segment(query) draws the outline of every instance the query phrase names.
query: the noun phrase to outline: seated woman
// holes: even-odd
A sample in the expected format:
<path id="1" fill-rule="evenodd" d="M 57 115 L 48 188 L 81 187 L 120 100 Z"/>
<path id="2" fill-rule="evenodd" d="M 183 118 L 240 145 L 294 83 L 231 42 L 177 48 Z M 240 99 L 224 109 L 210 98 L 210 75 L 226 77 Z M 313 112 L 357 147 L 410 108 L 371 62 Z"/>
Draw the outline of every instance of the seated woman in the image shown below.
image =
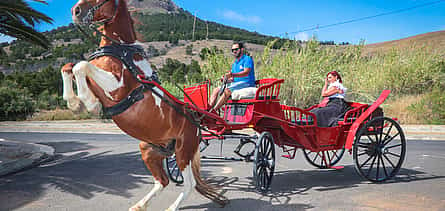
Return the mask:
<path id="1" fill-rule="evenodd" d="M 320 127 L 329 127 L 334 125 L 337 121 L 339 116 L 345 112 L 349 105 L 344 101 L 346 89 L 342 84 L 342 80 L 341 77 L 337 71 L 332 71 L 328 73 L 321 93 L 322 97 L 329 98 L 326 106 L 317 108 L 311 111 L 316 115 L 317 121 L 317 125 Z"/>

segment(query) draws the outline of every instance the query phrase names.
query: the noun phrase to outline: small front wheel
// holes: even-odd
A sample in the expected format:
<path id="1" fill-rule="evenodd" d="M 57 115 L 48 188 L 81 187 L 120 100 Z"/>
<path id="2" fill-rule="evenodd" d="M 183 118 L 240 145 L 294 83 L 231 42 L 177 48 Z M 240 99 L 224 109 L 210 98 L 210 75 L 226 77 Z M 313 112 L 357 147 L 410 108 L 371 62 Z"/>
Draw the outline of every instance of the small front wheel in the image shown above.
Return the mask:
<path id="1" fill-rule="evenodd" d="M 170 180 L 178 184 L 182 184 L 184 181 L 183 176 L 177 164 L 175 154 L 173 155 L 168 157 L 163 160 L 163 166 Z"/>
<path id="2" fill-rule="evenodd" d="M 391 118 L 385 117 L 376 117 L 367 122 L 360 130 L 356 137 L 353 148 L 353 155 L 356 171 L 363 177 L 373 182 L 382 182 L 395 176 L 400 169 L 404 160 L 406 151 L 406 142 L 404 134 L 399 124 Z"/>
<path id="3" fill-rule="evenodd" d="M 274 172 L 275 166 L 275 153 L 273 137 L 271 133 L 267 132 L 262 132 L 257 141 L 254 154 L 253 177 L 255 185 L 258 190 L 262 192 L 266 192 L 269 188 L 271 184 Z"/>
<path id="4" fill-rule="evenodd" d="M 303 152 L 306 159 L 310 164 L 318 168 L 323 169 L 329 168 L 333 166 L 338 163 L 341 159 L 345 151 L 344 147 L 343 149 L 335 150 L 329 150 L 317 152 L 313 152 L 309 150 L 303 148 Z"/>

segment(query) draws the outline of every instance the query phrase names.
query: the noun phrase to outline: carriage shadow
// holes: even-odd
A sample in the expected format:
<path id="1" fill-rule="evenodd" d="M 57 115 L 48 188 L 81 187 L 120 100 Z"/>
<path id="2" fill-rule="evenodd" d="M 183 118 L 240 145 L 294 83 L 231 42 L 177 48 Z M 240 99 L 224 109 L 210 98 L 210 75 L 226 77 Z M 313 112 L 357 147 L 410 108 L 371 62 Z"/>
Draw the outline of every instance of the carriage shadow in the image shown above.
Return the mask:
<path id="1" fill-rule="evenodd" d="M 191 210 L 204 209 L 208 211 L 225 210 L 239 210 L 247 208 L 249 210 L 264 211 L 274 210 L 287 211 L 301 211 L 315 208 L 313 206 L 306 204 L 271 204 L 271 202 L 254 199 L 246 198 L 241 199 L 231 199 L 229 204 L 228 204 L 223 208 L 216 207 L 216 205 L 212 202 L 195 206 L 185 206 L 180 209 L 183 210 Z"/>
<path id="2" fill-rule="evenodd" d="M 402 168 L 396 176 L 390 180 L 380 183 L 373 183 L 359 176 L 356 172 L 353 166 L 346 166 L 340 170 L 326 170 L 322 169 L 306 170 L 295 170 L 277 171 L 274 175 L 270 191 L 263 193 L 256 191 L 252 177 L 241 178 L 235 177 L 226 177 L 214 175 L 207 175 L 210 184 L 216 185 L 223 188 L 223 192 L 234 191 L 254 192 L 259 194 L 261 198 L 268 197 L 271 201 L 276 198 L 281 197 L 285 197 L 287 198 L 294 195 L 307 195 L 309 191 L 327 191 L 354 188 L 364 184 L 372 184 L 379 185 L 397 183 L 406 183 L 426 180 L 441 179 L 445 178 L 445 176 L 441 176 L 433 175 L 429 173 L 406 168 Z"/>
<path id="3" fill-rule="evenodd" d="M 64 192 L 86 199 L 93 198 L 96 193 L 103 193 L 121 196 L 127 198 L 132 197 L 129 190 L 147 186 L 147 184 L 152 184 L 151 180 L 146 180 L 150 175 L 141 158 L 139 151 L 135 151 L 117 154 L 107 151 L 94 154 L 84 151 L 95 148 L 92 146 L 84 143 L 76 142 L 59 142 L 57 143 L 40 143 L 50 145 L 56 148 L 56 153 L 65 153 L 65 155 L 57 154 L 53 160 L 42 164 L 38 167 L 0 178 L 0 210 L 12 210 L 39 199 L 45 192 L 48 187 L 52 187 Z"/>

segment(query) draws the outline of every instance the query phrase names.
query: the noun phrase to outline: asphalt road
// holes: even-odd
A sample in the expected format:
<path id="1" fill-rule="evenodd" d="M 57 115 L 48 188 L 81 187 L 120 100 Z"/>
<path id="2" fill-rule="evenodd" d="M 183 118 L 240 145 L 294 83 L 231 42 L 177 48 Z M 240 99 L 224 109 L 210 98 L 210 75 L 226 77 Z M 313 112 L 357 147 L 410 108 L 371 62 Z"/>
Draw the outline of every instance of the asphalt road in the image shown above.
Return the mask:
<path id="1" fill-rule="evenodd" d="M 345 167 L 341 170 L 326 170 L 316 169 L 306 162 L 300 151 L 294 160 L 277 157 L 276 168 L 271 190 L 266 196 L 256 192 L 252 183 L 252 163 L 240 161 L 202 160 L 202 175 L 213 183 L 223 185 L 225 194 L 230 200 L 230 204 L 222 209 L 194 191 L 182 206 L 181 210 L 231 210 L 235 211 L 290 210 L 445 210 L 445 141 L 432 141 L 408 140 L 406 159 L 400 172 L 393 180 L 379 184 L 370 183 L 363 179 L 355 172 L 351 156 L 346 152 L 339 164 Z M 140 157 L 137 141 L 125 135 L 82 134 L 70 133 L 16 133 L 0 133 L 0 138 L 17 141 L 45 144 L 54 147 L 57 155 L 55 159 L 38 167 L 0 178 L 0 210 L 67 210 L 72 211 L 107 210 L 126 210 L 148 193 L 153 185 L 152 177 L 146 169 Z M 167 187 L 160 196 L 150 205 L 149 210 L 165 210 L 174 200 L 183 187 L 174 184 Z M 232 152 L 237 144 L 236 140 L 226 140 L 223 145 L 223 156 L 236 156 Z M 202 154 L 219 155 L 219 141 L 212 141 L 209 149 Z M 275 149 L 278 156 L 282 154 L 280 149 Z"/>

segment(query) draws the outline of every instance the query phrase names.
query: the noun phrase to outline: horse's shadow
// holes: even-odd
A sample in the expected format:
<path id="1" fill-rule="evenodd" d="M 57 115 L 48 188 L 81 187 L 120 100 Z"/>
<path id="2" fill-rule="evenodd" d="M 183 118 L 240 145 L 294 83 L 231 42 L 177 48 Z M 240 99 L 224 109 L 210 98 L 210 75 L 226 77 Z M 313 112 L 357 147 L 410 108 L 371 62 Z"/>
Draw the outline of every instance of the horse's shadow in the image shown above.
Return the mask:
<path id="1" fill-rule="evenodd" d="M 96 154 L 91 154 L 86 151 L 94 148 L 93 146 L 79 142 L 71 141 L 66 143 L 60 142 L 56 143 L 43 143 L 55 147 L 56 155 L 53 160 L 42 164 L 38 167 L 0 178 L 0 210 L 12 210 L 38 199 L 45 191 L 49 187 L 54 187 L 62 192 L 66 192 L 87 199 L 91 199 L 97 193 L 103 193 L 121 196 L 127 198 L 133 197 L 128 190 L 139 188 L 152 183 L 147 181 L 150 174 L 144 164 L 138 151 L 117 154 L 107 151 Z M 27 194 L 22 194 L 25 189 Z M 56 154 L 62 152 L 66 154 Z"/>

